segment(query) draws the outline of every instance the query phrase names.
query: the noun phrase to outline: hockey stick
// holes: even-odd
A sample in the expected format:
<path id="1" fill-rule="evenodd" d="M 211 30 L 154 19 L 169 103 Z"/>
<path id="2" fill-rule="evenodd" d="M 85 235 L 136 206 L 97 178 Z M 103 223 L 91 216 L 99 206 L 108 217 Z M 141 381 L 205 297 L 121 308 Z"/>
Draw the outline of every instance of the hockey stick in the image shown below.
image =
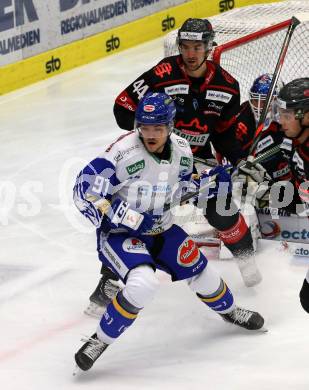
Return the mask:
<path id="1" fill-rule="evenodd" d="M 250 164 L 254 165 L 264 161 L 266 159 L 276 154 L 281 151 L 281 149 L 280 145 L 276 145 L 267 151 L 263 153 L 259 156 L 254 159 Z M 198 157 L 194 157 L 193 159 L 195 163 L 196 162 L 201 163 L 207 165 L 211 167 L 214 167 L 218 165 L 219 164 L 215 163 L 212 159 L 203 159 Z"/>
<path id="2" fill-rule="evenodd" d="M 204 191 L 212 185 L 217 176 L 217 174 L 214 175 L 210 177 L 210 181 L 200 188 L 200 189 L 193 192 L 188 193 L 181 197 L 181 199 L 175 202 L 165 204 L 163 210 L 166 211 L 171 208 L 178 206 L 196 196 L 201 192 Z M 277 145 L 263 153 L 258 157 L 253 160 L 250 164 L 253 166 L 263 161 L 269 157 L 277 153 L 281 150 L 280 145 Z M 209 162 L 209 160 L 205 160 L 197 157 L 193 157 L 195 162 L 205 163 Z M 212 160 L 213 167 L 216 166 Z"/>
<path id="3" fill-rule="evenodd" d="M 289 45 L 291 38 L 296 27 L 303 21 L 308 20 L 309 16 L 308 14 L 300 14 L 298 19 L 294 16 L 291 18 L 289 26 L 284 40 L 281 49 L 278 60 L 276 65 L 271 83 L 258 123 L 253 142 L 251 146 L 249 151 L 249 155 L 252 154 L 261 138 L 265 122 L 267 115 L 273 96 L 275 88 L 279 78 L 284 61 Z M 252 164 L 247 163 L 249 167 Z"/>
<path id="4" fill-rule="evenodd" d="M 199 195 L 199 193 L 204 191 L 211 186 L 214 182 L 217 176 L 217 174 L 216 174 L 212 176 L 211 175 L 209 182 L 204 185 L 197 190 L 192 192 L 190 192 L 182 196 L 181 199 L 176 200 L 175 202 L 167 203 L 164 205 L 163 210 L 164 211 L 166 211 L 174 207 L 179 206 L 180 206 L 185 202 L 193 198 L 198 195 Z"/>

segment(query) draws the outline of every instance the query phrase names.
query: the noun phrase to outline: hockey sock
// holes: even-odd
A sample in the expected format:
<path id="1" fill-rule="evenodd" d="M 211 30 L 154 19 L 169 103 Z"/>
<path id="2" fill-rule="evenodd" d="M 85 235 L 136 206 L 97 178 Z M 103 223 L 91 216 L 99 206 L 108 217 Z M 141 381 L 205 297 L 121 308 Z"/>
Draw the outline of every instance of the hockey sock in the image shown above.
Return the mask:
<path id="1" fill-rule="evenodd" d="M 197 293 L 197 295 L 202 302 L 203 302 L 213 310 L 221 314 L 229 312 L 233 307 L 234 303 L 234 299 L 232 294 L 225 282 L 221 279 L 219 287 L 214 293 L 206 295 L 203 295 L 199 293 Z"/>
<path id="2" fill-rule="evenodd" d="M 249 228 L 248 227 L 242 214 L 239 214 L 238 221 L 231 227 L 225 230 L 219 231 L 219 234 L 221 239 L 225 245 L 231 252 L 235 257 L 252 255 L 254 251 L 253 244 L 252 236 Z"/>
<path id="3" fill-rule="evenodd" d="M 116 340 L 128 327 L 132 325 L 135 320 L 140 309 L 137 308 L 130 303 L 123 295 L 121 291 L 120 291 L 110 304 L 107 307 L 105 312 L 102 317 L 97 332 L 99 338 L 104 342 L 110 344 Z"/>

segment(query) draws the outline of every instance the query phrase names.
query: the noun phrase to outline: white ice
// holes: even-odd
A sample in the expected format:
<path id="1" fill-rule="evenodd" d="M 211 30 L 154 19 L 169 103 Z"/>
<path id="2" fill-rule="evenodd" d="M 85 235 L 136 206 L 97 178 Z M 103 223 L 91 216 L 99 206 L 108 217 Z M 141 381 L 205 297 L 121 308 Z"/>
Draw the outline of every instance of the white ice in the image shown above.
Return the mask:
<path id="1" fill-rule="evenodd" d="M 1 228 L 0 245 L 0 308 L 1 312 L 0 355 L 0 389 L 11 390 L 71 390 L 76 388 L 122 390 L 168 389 L 251 390 L 309 390 L 308 329 L 309 317 L 300 306 L 298 294 L 308 266 L 308 259 L 300 260 L 280 251 L 278 243 L 262 242 L 257 260 L 264 277 L 263 282 L 255 288 L 245 288 L 234 261 L 213 261 L 226 280 L 240 305 L 257 310 L 264 316 L 269 330 L 267 334 L 254 334 L 225 323 L 198 300 L 183 283 L 172 283 L 160 274 L 161 288 L 153 303 L 143 310 L 135 324 L 106 352 L 89 372 L 73 378 L 74 354 L 81 345 L 81 335 L 91 335 L 96 329 L 97 321 L 82 314 L 90 294 L 97 284 L 100 266 L 96 256 L 95 237 L 92 227 L 73 207 L 71 197 L 75 176 L 85 163 L 100 153 L 116 137 L 123 132 L 117 128 L 112 112 L 113 102 L 118 93 L 131 81 L 161 58 L 163 51 L 161 38 L 10 94 L 0 98 L 1 127 L 0 132 L 0 224 Z"/>

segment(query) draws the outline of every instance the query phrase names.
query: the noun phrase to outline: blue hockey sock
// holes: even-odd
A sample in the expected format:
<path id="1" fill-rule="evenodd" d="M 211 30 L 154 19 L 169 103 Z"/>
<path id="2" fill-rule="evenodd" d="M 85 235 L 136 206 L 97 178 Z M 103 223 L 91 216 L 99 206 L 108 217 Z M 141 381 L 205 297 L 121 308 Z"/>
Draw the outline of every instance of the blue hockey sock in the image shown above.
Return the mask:
<path id="1" fill-rule="evenodd" d="M 105 313 L 104 313 L 100 322 L 100 327 L 103 333 L 111 339 L 115 339 L 119 337 L 128 327 L 132 325 L 135 320 L 140 309 L 137 308 L 128 302 L 123 296 L 121 290 L 107 307 Z"/>
<path id="2" fill-rule="evenodd" d="M 234 299 L 232 294 L 225 282 L 221 279 L 220 285 L 218 289 L 214 293 L 207 295 L 202 295 L 198 293 L 197 294 L 197 295 L 202 302 L 203 302 L 213 310 L 222 314 L 223 313 L 231 311 L 231 307 L 232 307 L 234 303 Z"/>

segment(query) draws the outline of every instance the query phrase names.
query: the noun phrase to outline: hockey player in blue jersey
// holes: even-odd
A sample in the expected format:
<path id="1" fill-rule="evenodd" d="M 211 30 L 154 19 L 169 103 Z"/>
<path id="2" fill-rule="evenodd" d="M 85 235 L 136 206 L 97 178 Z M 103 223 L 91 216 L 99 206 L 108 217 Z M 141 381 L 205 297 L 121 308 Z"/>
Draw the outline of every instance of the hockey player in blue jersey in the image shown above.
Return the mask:
<path id="1" fill-rule="evenodd" d="M 135 114 L 136 119 L 135 130 L 125 134 L 108 147 L 102 155 L 89 163 L 78 176 L 74 190 L 74 201 L 80 212 L 97 227 L 97 247 L 99 259 L 121 279 L 125 286 L 108 305 L 95 332 L 75 354 L 75 361 L 81 370 L 87 371 L 99 357 L 136 319 L 139 313 L 152 299 L 159 285 L 155 272 L 157 268 L 169 274 L 173 281 L 186 280 L 188 285 L 201 301 L 217 313 L 225 320 L 249 330 L 258 330 L 263 327 L 264 319 L 256 312 L 241 308 L 234 303 L 233 295 L 223 280 L 215 271 L 190 237 L 178 226 L 172 223 L 172 210 L 165 207 L 180 192 L 187 191 L 192 184 L 193 156 L 188 142 L 172 132 L 175 113 L 175 106 L 171 98 L 163 93 L 149 93 L 140 101 Z M 223 167 L 218 167 L 213 171 L 203 175 L 202 180 L 210 181 L 211 175 L 216 174 L 218 179 L 204 197 L 214 196 L 219 190 L 219 181 L 226 181 L 226 187 L 231 191 L 230 178 Z M 201 190 L 200 199 L 204 196 Z"/>

